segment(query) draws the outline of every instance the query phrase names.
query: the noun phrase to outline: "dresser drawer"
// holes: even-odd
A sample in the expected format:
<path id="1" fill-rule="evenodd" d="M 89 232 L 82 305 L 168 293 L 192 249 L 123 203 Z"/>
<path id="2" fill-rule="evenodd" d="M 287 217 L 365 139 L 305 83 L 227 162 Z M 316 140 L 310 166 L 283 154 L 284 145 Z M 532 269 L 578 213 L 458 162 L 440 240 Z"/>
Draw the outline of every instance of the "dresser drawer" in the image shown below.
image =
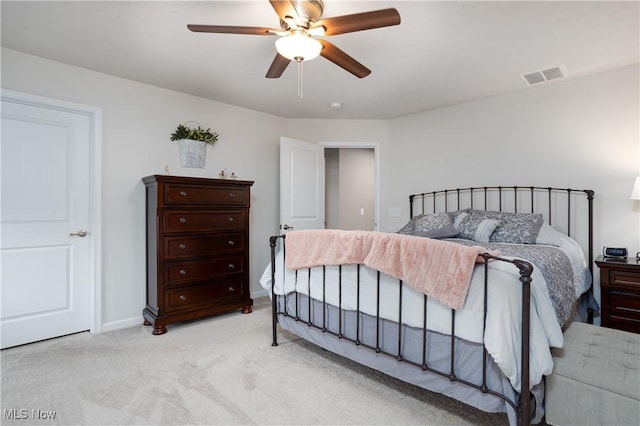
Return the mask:
<path id="1" fill-rule="evenodd" d="M 640 272 L 629 270 L 616 269 L 610 271 L 609 280 L 609 285 L 617 287 L 626 287 L 636 291 L 640 291 Z"/>
<path id="2" fill-rule="evenodd" d="M 616 317 L 611 317 L 611 318 L 608 324 L 603 326 L 634 333 L 640 333 L 640 321 L 626 318 Z"/>
<path id="3" fill-rule="evenodd" d="M 636 293 L 630 293 L 618 291 L 609 291 L 609 315 L 612 317 L 626 318 L 634 320 L 640 324 L 640 294 Z"/>
<path id="4" fill-rule="evenodd" d="M 247 219 L 247 212 L 243 210 L 214 211 L 202 210 L 164 210 L 164 234 L 184 232 L 204 232 L 239 229 L 244 229 L 248 226 Z"/>
<path id="5" fill-rule="evenodd" d="M 237 206 L 242 207 L 249 206 L 250 196 L 250 192 L 248 188 L 239 187 L 237 188 L 209 186 L 205 187 L 180 184 L 167 184 L 165 187 L 165 204 L 170 205 L 206 205 L 229 206 Z"/>
<path id="6" fill-rule="evenodd" d="M 193 308 L 197 308 L 206 305 L 213 305 L 220 302 L 226 298 L 238 297 L 243 295 L 244 280 L 240 279 L 234 280 L 224 280 L 216 282 L 173 289 L 165 291 L 165 310 L 169 312 Z"/>
<path id="7" fill-rule="evenodd" d="M 163 243 L 164 258 L 167 260 L 182 259 L 197 256 L 206 256 L 224 253 L 243 252 L 247 246 L 246 241 L 246 233 L 242 232 L 236 232 L 234 233 L 210 234 L 196 236 L 198 235 L 180 236 L 169 236 L 164 238 Z"/>
<path id="8" fill-rule="evenodd" d="M 209 279 L 209 280 L 226 276 L 233 274 L 241 274 L 245 273 L 245 257 L 242 255 L 237 255 L 189 261 L 167 262 L 164 267 L 165 281 L 165 286 L 168 287 L 184 285 L 200 280 Z"/>

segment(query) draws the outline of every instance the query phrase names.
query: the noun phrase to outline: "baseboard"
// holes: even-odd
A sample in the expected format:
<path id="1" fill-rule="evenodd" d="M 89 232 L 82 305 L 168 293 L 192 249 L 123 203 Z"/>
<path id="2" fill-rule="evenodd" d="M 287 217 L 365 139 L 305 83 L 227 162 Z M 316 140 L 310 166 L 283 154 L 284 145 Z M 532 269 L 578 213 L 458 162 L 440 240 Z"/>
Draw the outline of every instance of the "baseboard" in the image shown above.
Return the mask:
<path id="1" fill-rule="evenodd" d="M 102 324 L 102 332 L 107 332 L 127 328 L 142 325 L 145 319 L 141 316 L 137 316 L 139 317 L 134 317 Z M 252 292 L 251 295 L 252 299 L 257 299 L 269 296 L 269 293 L 264 289 Z"/>
<path id="2" fill-rule="evenodd" d="M 254 299 L 270 296 L 266 289 L 261 289 L 263 290 L 255 291 L 251 292 L 251 298 Z"/>
<path id="3" fill-rule="evenodd" d="M 102 332 L 112 331 L 127 328 L 138 326 L 143 324 L 144 320 L 145 319 L 141 316 L 134 317 L 102 324 Z"/>

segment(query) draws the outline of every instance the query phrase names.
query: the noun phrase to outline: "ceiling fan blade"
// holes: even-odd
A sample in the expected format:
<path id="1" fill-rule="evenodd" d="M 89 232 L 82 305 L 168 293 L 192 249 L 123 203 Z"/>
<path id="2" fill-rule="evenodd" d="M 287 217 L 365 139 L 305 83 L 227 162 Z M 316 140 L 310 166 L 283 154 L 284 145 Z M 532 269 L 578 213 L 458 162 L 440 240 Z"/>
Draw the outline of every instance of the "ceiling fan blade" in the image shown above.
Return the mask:
<path id="1" fill-rule="evenodd" d="M 398 11 L 394 8 L 380 10 L 341 16 L 323 19 L 315 23 L 312 27 L 323 26 L 326 30 L 324 35 L 329 36 L 371 29 L 389 26 L 399 25 L 401 21 Z"/>
<path id="2" fill-rule="evenodd" d="M 359 78 L 365 77 L 371 73 L 369 69 L 360 63 L 340 49 L 328 41 L 320 39 L 318 40 L 323 46 L 320 55 L 351 73 Z"/>
<path id="3" fill-rule="evenodd" d="M 284 20 L 288 16 L 297 20 L 299 19 L 299 15 L 292 0 L 270 0 L 271 5 L 281 19 Z"/>
<path id="4" fill-rule="evenodd" d="M 218 25 L 198 25 L 190 24 L 186 27 L 193 32 L 218 33 L 240 34 L 255 35 L 272 35 L 276 32 L 282 31 L 281 29 L 261 27 L 230 26 Z"/>
<path id="5" fill-rule="evenodd" d="M 279 78 L 283 73 L 289 64 L 290 60 L 283 56 L 277 53 L 271 65 L 266 74 L 265 78 Z"/>

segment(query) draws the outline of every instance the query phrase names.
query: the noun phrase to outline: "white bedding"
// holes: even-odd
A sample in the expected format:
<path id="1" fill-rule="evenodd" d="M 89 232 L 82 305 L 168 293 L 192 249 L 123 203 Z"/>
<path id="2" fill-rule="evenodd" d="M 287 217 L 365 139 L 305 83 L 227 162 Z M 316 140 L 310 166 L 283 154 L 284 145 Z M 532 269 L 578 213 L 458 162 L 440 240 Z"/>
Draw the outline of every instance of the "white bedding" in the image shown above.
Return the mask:
<path id="1" fill-rule="evenodd" d="M 489 353 L 511 383 L 516 391 L 520 391 L 520 350 L 521 286 L 518 269 L 514 265 L 504 262 L 492 262 L 490 266 L 487 324 L 484 336 L 484 343 Z M 553 366 L 550 347 L 563 347 L 562 331 L 549 296 L 543 275 L 534 267 L 531 288 L 530 379 L 530 386 L 540 383 L 543 375 L 551 374 Z M 464 307 L 456 312 L 455 335 L 471 342 L 483 343 L 482 328 L 484 277 L 483 267 L 476 265 Z M 276 283 L 274 290 L 277 295 L 289 294 L 294 291 L 309 295 L 308 270 L 299 270 L 296 283 L 295 271 L 286 269 L 283 276 L 284 263 L 281 250 L 276 257 Z M 380 317 L 397 322 L 399 296 L 397 279 L 381 274 L 380 302 Z M 424 295 L 405 285 L 403 289 L 402 322 L 413 327 L 423 327 L 423 305 Z M 361 265 L 360 311 L 375 316 L 377 307 L 376 293 L 377 272 Z M 439 301 L 430 298 L 428 302 L 428 329 L 445 334 L 451 333 L 451 310 Z M 342 266 L 342 309 L 356 310 L 356 265 Z M 325 299 L 327 303 L 337 306 L 339 302 L 338 285 L 338 266 L 326 266 L 326 280 Z M 311 278 L 310 297 L 323 301 L 322 276 L 322 267 L 312 269 Z M 262 286 L 271 294 L 271 264 L 265 270 L 260 280 Z M 567 253 L 573 264 L 582 264 L 581 260 L 574 258 L 583 255 L 569 249 Z M 576 294 L 582 293 L 580 279 L 576 279 Z"/>

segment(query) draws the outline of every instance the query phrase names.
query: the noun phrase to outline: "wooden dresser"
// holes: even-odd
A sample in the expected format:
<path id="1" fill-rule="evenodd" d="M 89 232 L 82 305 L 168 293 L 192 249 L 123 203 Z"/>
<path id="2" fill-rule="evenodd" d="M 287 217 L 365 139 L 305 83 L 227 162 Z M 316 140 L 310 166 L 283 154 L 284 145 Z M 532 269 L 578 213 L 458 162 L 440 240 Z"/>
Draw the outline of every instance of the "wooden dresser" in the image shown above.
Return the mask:
<path id="1" fill-rule="evenodd" d="M 601 311 L 601 325 L 603 326 L 631 332 L 640 333 L 640 260 L 631 257 L 619 260 L 613 259 L 605 259 L 600 255 L 595 262 L 600 270 L 601 298 L 602 302 Z"/>
<path id="2" fill-rule="evenodd" d="M 240 308 L 243 313 L 251 313 L 253 302 L 250 296 L 249 271 L 249 222 L 250 188 L 254 181 L 197 178 L 157 175 L 142 178 L 146 186 L 147 282 L 147 299 L 143 314 L 146 325 L 154 325 L 153 335 L 166 334 L 168 324 L 195 319 Z"/>

